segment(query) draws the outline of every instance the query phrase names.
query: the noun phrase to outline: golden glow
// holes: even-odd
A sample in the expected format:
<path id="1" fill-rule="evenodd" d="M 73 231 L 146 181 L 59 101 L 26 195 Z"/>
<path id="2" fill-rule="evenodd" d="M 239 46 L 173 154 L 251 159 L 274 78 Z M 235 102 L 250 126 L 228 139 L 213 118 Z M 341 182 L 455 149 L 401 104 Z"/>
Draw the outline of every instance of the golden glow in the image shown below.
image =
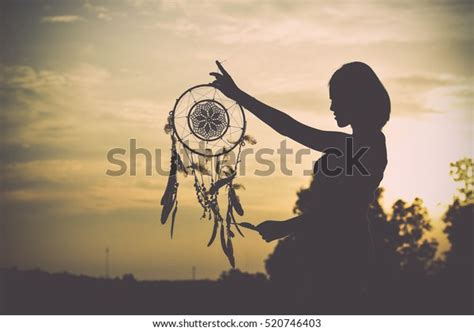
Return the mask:
<path id="1" fill-rule="evenodd" d="M 176 97 L 190 86 L 211 81 L 207 73 L 214 70 L 214 59 L 222 60 L 241 88 L 308 124 L 325 129 L 337 129 L 328 108 L 327 82 L 334 71 L 345 62 L 360 60 L 372 66 L 390 92 L 393 106 L 392 118 L 385 130 L 389 153 L 389 163 L 383 183 L 387 209 L 398 198 L 409 200 L 421 196 L 437 221 L 455 192 L 455 186 L 449 176 L 449 162 L 471 155 L 472 103 L 470 57 L 466 50 L 472 42 L 467 14 L 455 4 L 415 3 L 405 6 L 368 1 L 345 4 L 301 1 L 254 2 L 248 1 L 179 1 L 108 3 L 66 1 L 57 7 L 35 3 L 8 9 L 9 26 L 19 34 L 7 38 L 1 67 L 2 95 L 6 101 L 2 110 L 2 143 L 5 148 L 2 181 L 3 264 L 25 268 L 38 267 L 49 270 L 102 275 L 105 247 L 111 249 L 111 275 L 133 272 L 138 278 L 171 279 L 191 278 L 191 266 L 197 266 L 197 278 L 214 278 L 229 267 L 218 245 L 206 248 L 212 225 L 201 219 L 191 180 L 182 179 L 179 194 L 179 209 L 174 240 L 169 240 L 169 227 L 159 224 L 159 201 L 167 178 L 157 175 L 146 177 L 140 163 L 138 176 L 107 177 L 106 152 L 113 147 L 128 148 L 128 139 L 136 137 L 139 147 L 163 149 L 163 166 L 168 167 L 169 139 L 162 129 Z M 300 165 L 291 165 L 297 175 L 288 178 L 279 172 L 270 177 L 255 177 L 250 172 L 258 165 L 249 157 L 247 174 L 238 180 L 248 188 L 240 194 L 246 213 L 244 220 L 256 223 L 268 219 L 283 219 L 291 216 L 297 190 L 310 182 L 301 174 L 318 155 L 314 153 Z M 237 267 L 247 272 L 264 271 L 263 262 L 275 245 L 263 242 L 256 234 L 251 233 L 235 242 Z M 278 148 L 281 137 L 248 113 L 248 132 L 258 140 L 256 147 Z M 447 241 L 440 235 L 442 227 L 438 220 L 435 227 L 444 248 Z M 25 9 L 35 6 L 34 17 Z"/>

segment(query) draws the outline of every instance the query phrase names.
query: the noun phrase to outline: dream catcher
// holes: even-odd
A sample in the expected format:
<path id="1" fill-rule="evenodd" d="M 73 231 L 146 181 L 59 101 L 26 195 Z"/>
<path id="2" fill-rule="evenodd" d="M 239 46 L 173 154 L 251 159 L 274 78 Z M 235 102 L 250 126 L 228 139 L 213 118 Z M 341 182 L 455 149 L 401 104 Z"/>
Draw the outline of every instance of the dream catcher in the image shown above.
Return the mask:
<path id="1" fill-rule="evenodd" d="M 168 183 L 161 201 L 162 208 L 161 221 L 164 225 L 171 214 L 171 237 L 172 237 L 178 205 L 177 194 L 179 184 L 177 178 L 178 173 L 193 177 L 195 190 L 197 199 L 203 210 L 201 218 L 212 222 L 212 230 L 208 246 L 212 244 L 219 233 L 222 248 L 231 265 L 235 268 L 232 240 L 235 236 L 234 229 L 242 236 L 244 236 L 235 218 L 234 213 L 240 216 L 245 214 L 236 191 L 244 187 L 234 182 L 237 174 L 237 167 L 240 161 L 240 152 L 245 143 L 256 144 L 256 140 L 245 134 L 246 126 L 244 111 L 239 104 L 223 95 L 219 90 L 209 84 L 202 84 L 188 89 L 177 99 L 173 109 L 169 114 L 168 121 L 165 127 L 165 132 L 171 136 L 171 162 Z M 227 204 L 225 214 L 221 208 L 218 199 L 219 195 L 226 200 Z"/>

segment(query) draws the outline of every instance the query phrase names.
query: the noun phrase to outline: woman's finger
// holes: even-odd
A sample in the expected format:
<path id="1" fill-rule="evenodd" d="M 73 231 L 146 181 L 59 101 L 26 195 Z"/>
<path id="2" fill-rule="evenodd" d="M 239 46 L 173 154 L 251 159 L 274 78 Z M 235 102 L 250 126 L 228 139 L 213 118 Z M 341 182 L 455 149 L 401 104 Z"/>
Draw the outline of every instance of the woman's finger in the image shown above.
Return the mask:
<path id="1" fill-rule="evenodd" d="M 213 76 L 217 79 L 222 79 L 224 78 L 222 74 L 216 72 L 212 72 L 208 74 L 212 76 Z"/>
<path id="2" fill-rule="evenodd" d="M 219 69 L 222 73 L 224 75 L 229 76 L 228 72 L 226 71 L 219 61 L 216 60 L 216 64 Z"/>

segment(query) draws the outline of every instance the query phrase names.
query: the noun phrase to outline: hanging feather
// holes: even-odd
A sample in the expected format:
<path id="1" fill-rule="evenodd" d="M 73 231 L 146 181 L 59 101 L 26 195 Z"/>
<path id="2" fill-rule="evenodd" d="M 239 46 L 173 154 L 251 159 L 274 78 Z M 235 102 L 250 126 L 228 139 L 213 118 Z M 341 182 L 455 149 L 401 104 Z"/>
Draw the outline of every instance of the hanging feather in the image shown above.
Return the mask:
<path id="1" fill-rule="evenodd" d="M 171 240 L 173 237 L 173 233 L 175 221 L 176 216 L 178 208 L 178 202 L 176 199 L 175 207 L 172 214 L 171 231 L 170 236 L 171 234 Z"/>
<path id="2" fill-rule="evenodd" d="M 204 217 L 207 210 L 207 207 L 205 203 L 205 198 L 202 192 L 201 187 L 198 180 L 196 175 L 194 171 L 193 170 L 194 178 L 194 186 L 196 194 L 197 199 L 199 203 L 204 210 L 204 215 L 203 215 Z"/>
<path id="3" fill-rule="evenodd" d="M 191 168 L 201 173 L 202 175 L 211 176 L 211 172 L 207 169 L 206 165 L 199 163 L 192 163 L 191 166 Z"/>
<path id="4" fill-rule="evenodd" d="M 177 182 L 176 174 L 177 170 L 176 159 L 176 151 L 172 151 L 170 171 L 166 188 L 161 200 L 161 205 L 164 205 L 165 201 L 169 200 L 173 193 Z"/>
<path id="5" fill-rule="evenodd" d="M 177 167 L 177 171 L 183 173 L 184 176 L 187 177 L 188 173 L 187 167 L 184 164 L 179 154 L 180 153 L 176 153 L 176 159 Z"/>
<path id="6" fill-rule="evenodd" d="M 236 195 L 235 190 L 231 187 L 229 190 L 229 198 L 234 209 L 237 213 L 239 216 L 243 216 L 244 212 L 244 211 L 241 205 L 239 197 Z"/>
<path id="7" fill-rule="evenodd" d="M 229 176 L 236 172 L 235 171 L 233 167 L 228 165 L 224 165 L 221 169 L 221 172 L 227 176 Z"/>
<path id="8" fill-rule="evenodd" d="M 227 256 L 230 263 L 233 269 L 234 267 L 235 269 L 235 261 L 233 249 L 233 246 L 230 235 L 227 240 Z"/>
<path id="9" fill-rule="evenodd" d="M 215 170 L 216 174 L 219 176 L 221 172 L 221 162 L 219 158 L 216 159 Z"/>
<path id="10" fill-rule="evenodd" d="M 258 231 L 256 226 L 248 222 L 240 222 L 239 225 L 245 228 L 250 229 L 256 231 Z"/>
<path id="11" fill-rule="evenodd" d="M 172 209 L 175 203 L 177 197 L 177 193 L 178 185 L 176 174 L 177 170 L 177 162 L 176 162 L 178 155 L 176 151 L 175 141 L 172 136 L 172 147 L 170 171 L 166 188 L 161 200 L 161 205 L 163 206 L 162 211 L 161 217 L 160 219 L 162 224 L 165 224 Z"/>
<path id="12" fill-rule="evenodd" d="M 221 224 L 221 229 L 220 233 L 221 245 L 224 252 L 228 259 L 230 264 L 231 264 L 232 268 L 235 268 L 235 259 L 233 253 L 233 248 L 231 240 L 229 236 L 228 236 L 226 240 L 225 233 L 224 224 Z"/>
<path id="13" fill-rule="evenodd" d="M 166 123 L 164 127 L 164 131 L 166 134 L 170 134 L 172 131 L 172 126 L 168 123 L 167 124 Z"/>
<path id="14" fill-rule="evenodd" d="M 214 224 L 211 236 L 209 241 L 207 245 L 208 247 L 211 246 L 215 239 L 217 234 L 217 230 L 219 225 L 219 222 L 215 220 L 214 223 Z"/>
<path id="15" fill-rule="evenodd" d="M 251 145 L 255 145 L 257 142 L 257 140 L 253 137 L 249 135 L 244 135 L 242 138 L 243 142 L 248 143 Z M 237 143 L 237 141 L 229 141 L 229 143 Z"/>
<path id="16" fill-rule="evenodd" d="M 162 210 L 161 219 L 161 223 L 164 224 L 165 224 L 172 209 L 176 201 L 176 199 L 177 193 L 176 195 L 177 190 L 177 186 L 176 186 L 173 193 L 172 192 L 171 196 L 166 199 L 163 206 Z"/>
<path id="17" fill-rule="evenodd" d="M 209 200 L 208 207 L 209 205 L 209 209 L 213 214 L 215 218 L 217 217 L 218 219 L 218 216 L 217 216 L 219 213 L 217 209 L 218 208 L 217 204 L 217 200 Z M 221 221 L 219 218 L 218 221 Z"/>
<path id="18" fill-rule="evenodd" d="M 228 202 L 228 206 L 226 216 L 226 223 L 230 225 L 233 224 L 238 232 L 242 237 L 245 237 L 243 233 L 241 231 L 233 215 L 233 211 L 232 213 L 233 208 L 229 198 Z"/>
<path id="19" fill-rule="evenodd" d="M 231 182 L 234 178 L 236 174 L 237 173 L 234 173 L 229 176 L 225 178 L 219 180 L 214 183 L 211 187 L 209 191 L 209 194 L 212 195 L 216 194 L 219 189 L 225 185 Z"/>
<path id="20" fill-rule="evenodd" d="M 228 256 L 227 249 L 227 245 L 225 235 L 225 228 L 224 224 L 221 223 L 220 228 L 220 238 L 221 246 L 226 256 Z"/>
<path id="21" fill-rule="evenodd" d="M 233 223 L 239 234 L 243 237 L 245 237 L 245 236 L 242 231 L 241 231 L 239 226 L 237 222 L 235 222 L 235 219 Z"/>
<path id="22" fill-rule="evenodd" d="M 243 189 L 241 190 L 245 190 L 245 186 L 242 184 L 236 183 L 232 185 L 232 188 L 236 190 Z"/>
<path id="23" fill-rule="evenodd" d="M 247 143 L 249 143 L 251 145 L 255 145 L 257 142 L 257 140 L 253 137 L 247 134 L 248 135 L 244 135 L 243 140 L 244 141 Z"/>

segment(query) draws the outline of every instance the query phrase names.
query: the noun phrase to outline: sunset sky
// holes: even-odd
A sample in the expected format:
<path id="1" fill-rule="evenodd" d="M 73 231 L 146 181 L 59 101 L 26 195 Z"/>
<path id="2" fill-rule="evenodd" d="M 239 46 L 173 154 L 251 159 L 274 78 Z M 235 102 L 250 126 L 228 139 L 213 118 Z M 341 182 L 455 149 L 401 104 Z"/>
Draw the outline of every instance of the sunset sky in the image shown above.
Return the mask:
<path id="1" fill-rule="evenodd" d="M 197 278 L 217 278 L 229 265 L 219 246 L 206 247 L 212 228 L 211 223 L 199 219 L 201 211 L 195 198 L 191 179 L 180 179 L 179 206 L 174 239 L 169 237 L 169 224 L 162 226 L 159 220 L 161 209 L 159 203 L 167 178 L 157 174 L 146 176 L 142 158 L 139 163 L 137 176 L 106 177 L 108 150 L 117 147 L 129 149 L 129 139 L 136 138 L 139 147 L 162 150 L 161 168 L 169 167 L 170 138 L 163 131 L 167 116 L 178 96 L 190 86 L 212 81 L 208 73 L 216 70 L 214 60 L 221 60 L 242 90 L 310 125 L 327 130 L 338 130 L 330 111 L 327 84 L 332 73 L 344 63 L 357 60 L 370 64 L 385 85 L 392 99 L 392 118 L 384 129 L 387 140 L 389 162 L 382 185 L 385 189 L 384 201 L 387 211 L 398 197 L 410 202 L 416 197 L 422 198 L 429 209 L 442 250 L 446 248 L 440 217 L 457 190 L 449 175 L 449 163 L 465 156 L 472 157 L 472 83 L 472 1 L 189 1 L 1 1 L 0 31 L 1 41 L 0 82 L 1 169 L 0 262 L 2 266 L 36 267 L 53 272 L 65 271 L 96 276 L 104 275 L 105 247 L 110 249 L 110 269 L 113 277 L 132 272 L 139 279 L 190 279 L 192 266 L 197 266 Z M 314 153 L 305 158 L 302 165 L 289 164 L 295 175 L 286 177 L 279 171 L 268 177 L 256 177 L 252 171 L 260 167 L 249 155 L 246 174 L 237 180 L 247 188 L 239 193 L 246 213 L 241 219 L 255 223 L 268 219 L 291 218 L 297 190 L 308 185 L 310 177 L 301 175 L 319 155 Z M 249 272 L 264 271 L 264 261 L 276 244 L 266 244 L 255 232 L 234 241 L 237 268 Z M 248 133 L 258 139 L 255 148 L 278 148 L 282 137 L 247 112 Z M 303 146 L 288 141 L 288 146 L 297 149 Z"/>

